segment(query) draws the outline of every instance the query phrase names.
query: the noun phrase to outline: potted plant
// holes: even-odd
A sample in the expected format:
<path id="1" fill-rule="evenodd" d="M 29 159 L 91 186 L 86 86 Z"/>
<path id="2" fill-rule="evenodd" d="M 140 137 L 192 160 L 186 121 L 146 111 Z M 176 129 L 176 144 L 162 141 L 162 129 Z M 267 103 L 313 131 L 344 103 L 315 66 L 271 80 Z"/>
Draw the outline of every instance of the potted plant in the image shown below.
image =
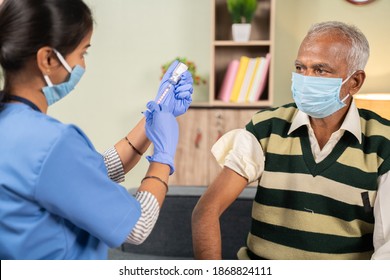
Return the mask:
<path id="1" fill-rule="evenodd" d="M 251 23 L 257 7 L 257 0 L 227 0 L 227 7 L 230 14 L 232 18 L 232 33 L 234 41 L 248 41 L 250 36 L 251 28 Z"/>

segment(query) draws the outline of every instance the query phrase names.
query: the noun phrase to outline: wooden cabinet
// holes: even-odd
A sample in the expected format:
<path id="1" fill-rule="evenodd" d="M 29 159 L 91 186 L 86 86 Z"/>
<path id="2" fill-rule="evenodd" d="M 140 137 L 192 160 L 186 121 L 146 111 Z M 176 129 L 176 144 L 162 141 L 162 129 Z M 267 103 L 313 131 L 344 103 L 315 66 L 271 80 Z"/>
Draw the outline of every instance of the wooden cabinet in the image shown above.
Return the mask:
<path id="1" fill-rule="evenodd" d="M 220 136 L 229 131 L 236 128 L 244 128 L 252 116 L 258 110 L 254 109 L 249 110 L 221 109 L 193 108 L 178 119 L 180 130 L 180 137 L 175 159 L 175 166 L 176 170 L 169 180 L 170 185 L 189 186 L 208 186 L 222 168 L 217 163 L 211 152 L 212 145 L 218 140 Z"/>
<path id="2" fill-rule="evenodd" d="M 258 4 L 256 12 L 252 22 L 251 34 L 249 42 L 233 42 L 231 28 L 232 23 L 230 15 L 227 9 L 226 0 L 211 0 L 212 9 L 211 26 L 212 30 L 211 35 L 211 60 L 209 86 L 209 98 L 207 102 L 196 102 L 192 106 L 228 107 L 232 106 L 237 107 L 267 107 L 272 105 L 273 101 L 273 60 L 274 38 L 274 0 L 258 0 Z M 256 57 L 264 57 L 269 52 L 271 56 L 271 61 L 266 88 L 260 99 L 252 103 L 231 103 L 223 102 L 217 99 L 229 62 L 235 59 L 239 60 L 241 56 Z"/>
<path id="3" fill-rule="evenodd" d="M 209 111 L 206 109 L 191 109 L 186 113 L 178 118 L 179 126 L 179 142 L 177 148 L 175 159 L 175 173 L 170 177 L 169 182 L 170 185 L 178 185 L 182 186 L 189 185 L 194 185 L 206 186 L 209 180 L 209 173 L 206 167 L 209 162 L 209 138 L 208 119 Z"/>

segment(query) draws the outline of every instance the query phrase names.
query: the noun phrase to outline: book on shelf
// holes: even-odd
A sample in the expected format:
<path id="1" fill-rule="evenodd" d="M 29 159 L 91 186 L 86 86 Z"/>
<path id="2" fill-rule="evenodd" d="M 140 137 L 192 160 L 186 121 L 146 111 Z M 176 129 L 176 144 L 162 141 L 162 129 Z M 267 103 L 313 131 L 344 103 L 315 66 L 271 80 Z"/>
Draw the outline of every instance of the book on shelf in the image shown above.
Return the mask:
<path id="1" fill-rule="evenodd" d="M 232 60 L 229 64 L 226 71 L 217 99 L 221 100 L 225 102 L 229 102 L 231 93 L 239 66 L 239 60 Z"/>
<path id="2" fill-rule="evenodd" d="M 239 60 L 235 59 L 229 63 L 225 73 L 217 99 L 221 100 L 225 102 L 241 103 L 245 102 L 250 103 L 260 100 L 262 94 L 266 86 L 270 62 L 270 54 L 268 54 L 264 57 L 258 57 L 250 58 L 246 56 L 241 56 Z"/>
<path id="3" fill-rule="evenodd" d="M 255 58 L 254 59 L 254 65 L 252 73 L 250 73 L 250 79 L 248 87 L 246 90 L 245 95 L 245 97 L 243 101 L 247 102 L 249 101 L 249 97 L 251 90 L 254 86 L 256 78 L 256 73 L 257 73 L 260 66 L 261 62 L 263 58 L 261 57 L 257 57 Z"/>
<path id="4" fill-rule="evenodd" d="M 232 91 L 230 97 L 230 101 L 233 102 L 237 102 L 240 91 L 245 75 L 246 71 L 249 61 L 249 57 L 243 56 L 241 56 L 239 64 L 239 67 L 236 76 L 233 86 Z"/>
<path id="5" fill-rule="evenodd" d="M 244 77 L 239 93 L 237 100 L 237 102 L 245 102 L 246 96 L 248 91 L 250 87 L 251 79 L 252 81 L 252 76 L 254 72 L 256 63 L 256 58 L 250 58 L 248 63 Z"/>
<path id="6" fill-rule="evenodd" d="M 246 101 L 249 102 L 255 102 L 259 100 L 260 100 L 262 94 L 267 83 L 267 80 L 270 62 L 270 54 L 268 54 L 264 57 L 262 57 L 256 73 L 254 73 L 254 79 L 253 84 L 249 91 L 247 95 Z"/>

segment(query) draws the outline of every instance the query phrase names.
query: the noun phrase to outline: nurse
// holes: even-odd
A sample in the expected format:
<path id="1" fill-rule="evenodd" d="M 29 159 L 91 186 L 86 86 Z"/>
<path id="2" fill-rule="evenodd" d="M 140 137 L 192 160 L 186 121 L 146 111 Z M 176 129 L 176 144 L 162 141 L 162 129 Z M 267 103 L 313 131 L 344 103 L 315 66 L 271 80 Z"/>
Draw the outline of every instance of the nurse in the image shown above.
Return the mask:
<path id="1" fill-rule="evenodd" d="M 122 139 L 102 155 L 97 152 L 88 138 L 77 126 L 64 124 L 46 114 L 48 107 L 71 92 L 83 75 L 86 67 L 84 57 L 89 46 L 93 30 L 93 20 L 90 9 L 80 0 L 0 0 L 0 62 L 4 78 L 4 87 L 0 94 L 0 259 L 107 259 L 108 247 L 116 247 L 125 242 L 139 244 L 145 240 L 155 223 L 168 188 L 168 176 L 174 172 L 174 158 L 178 137 L 178 127 L 175 117 L 184 113 L 191 103 L 192 78 L 188 71 L 184 73 L 180 82 L 173 89 L 173 93 L 160 105 L 149 101 L 146 116 Z M 124 180 L 124 175 L 136 165 L 150 144 L 154 143 L 154 153 L 147 157 L 150 164 L 146 174 L 135 196 L 130 195 L 119 183 Z M 161 94 L 175 65 L 174 63 L 163 78 L 156 99 Z"/>

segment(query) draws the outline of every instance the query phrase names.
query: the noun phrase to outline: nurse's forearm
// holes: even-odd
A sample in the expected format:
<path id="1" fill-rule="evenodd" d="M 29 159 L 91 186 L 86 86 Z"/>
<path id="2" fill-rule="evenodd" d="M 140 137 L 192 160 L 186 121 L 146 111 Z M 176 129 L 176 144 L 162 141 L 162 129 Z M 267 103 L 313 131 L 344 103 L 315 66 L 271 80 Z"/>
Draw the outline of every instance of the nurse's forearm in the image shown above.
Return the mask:
<path id="1" fill-rule="evenodd" d="M 156 199 L 161 209 L 161 207 L 168 191 L 168 184 L 170 168 L 169 165 L 164 164 L 156 162 L 151 162 L 148 169 L 147 174 L 146 172 L 145 177 L 142 181 L 138 190 L 139 192 L 146 191 L 152 194 Z"/>
<path id="2" fill-rule="evenodd" d="M 167 186 L 169 177 L 170 167 L 167 165 L 155 162 L 152 162 L 149 166 L 148 170 L 136 194 L 136 199 L 140 202 L 141 208 L 141 216 L 129 235 L 126 241 L 133 244 L 140 244 L 148 237 L 154 226 L 158 218 L 160 209 L 162 205 L 168 190 Z"/>
<path id="3" fill-rule="evenodd" d="M 151 143 L 146 136 L 145 129 L 145 118 L 142 118 L 136 126 L 126 135 L 127 139 L 123 138 L 119 142 L 115 144 L 115 148 L 120 158 L 123 165 L 124 171 L 126 173 L 132 169 L 139 161 L 141 157 L 147 150 Z"/>

